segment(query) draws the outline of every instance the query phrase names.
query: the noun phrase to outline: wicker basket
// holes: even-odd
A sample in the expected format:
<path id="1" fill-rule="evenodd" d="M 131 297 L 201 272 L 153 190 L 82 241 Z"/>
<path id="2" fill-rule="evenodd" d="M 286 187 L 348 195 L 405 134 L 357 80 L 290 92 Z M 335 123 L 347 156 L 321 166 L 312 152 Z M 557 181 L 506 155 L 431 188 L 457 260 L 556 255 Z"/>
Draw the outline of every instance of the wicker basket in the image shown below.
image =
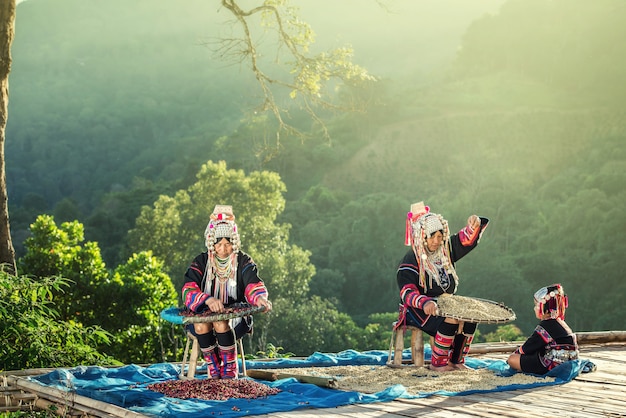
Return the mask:
<path id="1" fill-rule="evenodd" d="M 450 295 L 446 294 L 438 297 L 437 301 L 438 309 L 436 315 L 455 319 L 461 321 L 476 323 L 485 323 L 492 324 L 509 322 L 516 319 L 516 315 L 512 309 L 503 304 L 485 299 L 455 295 Z"/>
<path id="2" fill-rule="evenodd" d="M 209 311 L 202 313 L 197 313 L 190 311 L 186 308 L 182 308 L 172 307 L 165 309 L 161 312 L 161 317 L 170 322 L 178 324 L 201 323 L 223 321 L 235 318 L 248 316 L 265 310 L 265 306 L 255 306 L 247 304 L 237 304 L 235 305 L 231 305 L 225 308 L 225 312 L 219 313 L 213 313 Z"/>

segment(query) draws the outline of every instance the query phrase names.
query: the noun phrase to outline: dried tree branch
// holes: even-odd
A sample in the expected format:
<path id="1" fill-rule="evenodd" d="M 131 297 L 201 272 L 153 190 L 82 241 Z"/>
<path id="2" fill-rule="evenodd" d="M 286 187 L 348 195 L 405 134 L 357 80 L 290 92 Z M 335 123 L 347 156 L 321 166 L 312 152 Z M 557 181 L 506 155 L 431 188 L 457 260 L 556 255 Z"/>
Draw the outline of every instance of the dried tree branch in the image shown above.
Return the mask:
<path id="1" fill-rule="evenodd" d="M 309 47 L 313 42 L 314 33 L 307 24 L 298 18 L 294 8 L 289 6 L 288 0 L 264 0 L 262 5 L 245 10 L 240 7 L 237 0 L 221 0 L 222 6 L 233 14 L 238 26 L 242 31 L 242 38 L 219 39 L 219 46 L 215 50 L 223 58 L 242 63 L 247 62 L 260 86 L 264 99 L 258 110 L 260 112 L 271 111 L 278 125 L 276 137 L 279 146 L 281 133 L 302 137 L 305 135 L 285 120 L 289 113 L 287 109 L 279 107 L 274 87 L 288 88 L 290 98 L 309 114 L 313 121 L 321 127 L 323 136 L 329 140 L 329 132 L 323 120 L 319 115 L 317 109 L 348 110 L 338 105 L 334 104 L 330 95 L 325 93 L 325 86 L 332 82 L 358 82 L 375 80 L 365 70 L 351 62 L 352 50 L 346 47 L 340 48 L 313 56 L 309 54 Z M 277 51 L 285 49 L 290 61 L 291 78 L 269 76 L 266 68 L 262 68 L 259 60 L 260 56 L 255 44 L 250 25 L 250 19 L 255 16 L 260 16 L 263 23 L 269 28 L 274 27 L 278 39 Z"/>

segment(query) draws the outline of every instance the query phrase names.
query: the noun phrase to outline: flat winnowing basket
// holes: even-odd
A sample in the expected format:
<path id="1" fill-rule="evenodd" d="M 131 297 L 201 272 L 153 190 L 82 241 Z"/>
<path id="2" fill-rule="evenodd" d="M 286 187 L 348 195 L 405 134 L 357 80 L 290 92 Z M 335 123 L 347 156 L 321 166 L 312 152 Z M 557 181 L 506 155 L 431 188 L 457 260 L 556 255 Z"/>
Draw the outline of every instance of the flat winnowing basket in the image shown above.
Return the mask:
<path id="1" fill-rule="evenodd" d="M 484 299 L 455 295 L 444 294 L 437 299 L 438 310 L 436 315 L 455 319 L 462 321 L 476 323 L 505 323 L 515 320 L 516 316 L 513 310 L 503 304 Z"/>
<path id="2" fill-rule="evenodd" d="M 177 324 L 183 324 L 198 323 L 222 321 L 240 317 L 248 316 L 258 312 L 264 311 L 266 307 L 260 306 L 255 306 L 247 304 L 238 304 L 227 307 L 224 312 L 220 313 L 207 312 L 201 313 L 192 312 L 185 308 L 170 307 L 161 312 L 161 317 L 170 322 Z"/>

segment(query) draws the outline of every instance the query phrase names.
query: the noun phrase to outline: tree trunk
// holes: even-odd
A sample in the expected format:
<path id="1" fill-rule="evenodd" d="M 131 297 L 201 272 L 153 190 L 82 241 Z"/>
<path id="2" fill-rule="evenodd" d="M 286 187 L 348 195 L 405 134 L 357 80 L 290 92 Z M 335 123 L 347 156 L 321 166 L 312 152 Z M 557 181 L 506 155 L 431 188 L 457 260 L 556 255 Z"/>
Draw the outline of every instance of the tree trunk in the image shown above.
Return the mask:
<path id="1" fill-rule="evenodd" d="M 17 274 L 14 248 L 12 244 L 10 229 L 8 209 L 8 199 L 6 179 L 5 152 L 5 131 L 8 118 L 8 99 L 9 95 L 8 86 L 8 80 L 11 67 L 11 56 L 10 49 L 14 36 L 16 5 L 16 0 L 2 0 L 0 3 L 0 263 L 5 265 L 6 271 L 12 274 Z"/>

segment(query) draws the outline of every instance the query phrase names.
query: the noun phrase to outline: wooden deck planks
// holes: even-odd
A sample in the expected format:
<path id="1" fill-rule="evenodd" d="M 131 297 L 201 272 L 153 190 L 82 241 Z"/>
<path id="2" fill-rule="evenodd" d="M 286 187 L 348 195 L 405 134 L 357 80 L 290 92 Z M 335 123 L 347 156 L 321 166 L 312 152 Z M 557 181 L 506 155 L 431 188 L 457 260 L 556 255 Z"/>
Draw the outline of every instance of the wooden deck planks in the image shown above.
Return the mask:
<path id="1" fill-rule="evenodd" d="M 402 400 L 389 403 L 373 404 L 369 404 L 369 408 L 376 408 L 379 412 L 378 416 L 391 416 L 388 414 L 393 414 L 393 416 L 412 417 L 426 416 L 431 417 L 443 417 L 456 416 L 453 414 L 460 414 L 462 404 L 456 402 L 444 405 L 429 404 L 422 402 L 425 399 L 417 399 L 413 400 Z M 478 410 L 477 414 L 473 411 L 466 411 L 464 416 L 475 417 L 491 417 L 496 415 L 486 415 Z"/>
<path id="2" fill-rule="evenodd" d="M 335 417 L 355 417 L 353 418 L 362 417 L 366 418 L 369 417 L 379 417 L 381 412 L 377 409 L 372 409 L 368 408 L 368 404 L 355 404 L 339 408 L 328 408 L 323 410 Z M 301 409 L 288 412 L 275 412 L 271 414 L 271 418 L 283 418 L 287 417 L 292 418 L 315 418 L 319 417 L 319 409 Z M 390 418 L 402 418 L 407 415 L 386 415 Z"/>
<path id="3" fill-rule="evenodd" d="M 418 403 L 425 407 L 431 408 L 438 411 L 445 411 L 449 413 L 453 412 L 465 416 L 496 417 L 504 416 L 510 413 L 510 408 L 497 403 L 490 403 L 490 407 L 486 408 L 472 399 L 463 397 L 447 397 L 444 399 L 437 399 L 438 397 L 434 397 L 431 402 L 424 402 L 426 399 L 415 399 L 411 403 Z M 517 415 L 507 415 L 518 418 L 527 417 L 527 414 L 523 412 Z M 429 400 L 430 398 L 425 398 Z"/>
<path id="4" fill-rule="evenodd" d="M 581 350 L 581 358 L 590 360 L 597 365 L 597 370 L 591 373 L 581 374 L 575 379 L 567 384 L 546 386 L 512 391 L 479 393 L 462 396 L 447 396 L 435 395 L 425 398 L 399 399 L 389 402 L 379 402 L 318 409 L 308 408 L 271 414 L 272 418 L 312 418 L 329 417 L 352 418 L 397 418 L 420 417 L 438 418 L 457 417 L 488 418 L 496 417 L 525 418 L 531 416 L 552 417 L 591 418 L 626 418 L 626 343 L 614 344 L 583 346 Z M 127 410 L 87 399 L 90 407 L 84 410 L 91 416 L 122 416 L 126 418 L 133 416 L 143 416 Z M 504 360 L 509 355 L 505 353 L 489 353 L 475 357 Z M 33 393 L 25 393 L 31 397 L 38 391 L 29 387 L 20 379 L 13 377 L 15 384 L 20 383 L 21 389 Z M 255 417 L 267 417 L 267 414 Z"/>
<path id="5" fill-rule="evenodd" d="M 543 388 L 523 393 L 515 393 L 520 391 L 504 392 L 488 393 L 486 399 L 494 399 L 502 405 L 506 406 L 509 412 L 515 410 L 525 411 L 530 412 L 534 415 L 547 416 L 554 416 L 556 411 L 569 411 L 568 417 L 590 417 L 589 414 L 578 412 L 578 402 L 566 403 L 559 394 L 558 397 L 554 392 L 546 393 Z"/>
<path id="6" fill-rule="evenodd" d="M 598 401 L 598 397 L 602 399 L 602 404 L 608 407 L 612 406 L 616 409 L 622 409 L 626 411 L 626 398 L 621 400 L 612 398 L 608 396 L 603 396 L 603 390 L 598 388 L 581 386 L 576 386 L 574 387 L 568 387 L 559 392 L 559 399 L 561 399 L 567 403 L 575 403 L 577 404 L 581 402 L 592 404 Z M 567 387 L 571 385 L 563 385 Z"/>
<path id="7" fill-rule="evenodd" d="M 589 418 L 626 417 L 626 344 L 584 346 L 581 351 L 581 358 L 590 360 L 599 368 L 594 372 L 579 375 L 574 381 L 561 385 L 555 385 L 504 392 L 492 392 L 453 397 L 435 395 L 426 398 L 404 399 L 397 399 L 391 402 L 374 403 L 333 408 L 309 410 L 272 414 L 272 417 L 287 418 L 312 418 L 344 416 L 399 418 L 428 416 L 436 418 L 451 417 L 476 417 L 487 418 L 496 417 L 525 418 L 529 416 L 554 417 Z M 480 357 L 495 359 L 506 359 L 507 354 L 497 354 L 491 353 Z"/>

